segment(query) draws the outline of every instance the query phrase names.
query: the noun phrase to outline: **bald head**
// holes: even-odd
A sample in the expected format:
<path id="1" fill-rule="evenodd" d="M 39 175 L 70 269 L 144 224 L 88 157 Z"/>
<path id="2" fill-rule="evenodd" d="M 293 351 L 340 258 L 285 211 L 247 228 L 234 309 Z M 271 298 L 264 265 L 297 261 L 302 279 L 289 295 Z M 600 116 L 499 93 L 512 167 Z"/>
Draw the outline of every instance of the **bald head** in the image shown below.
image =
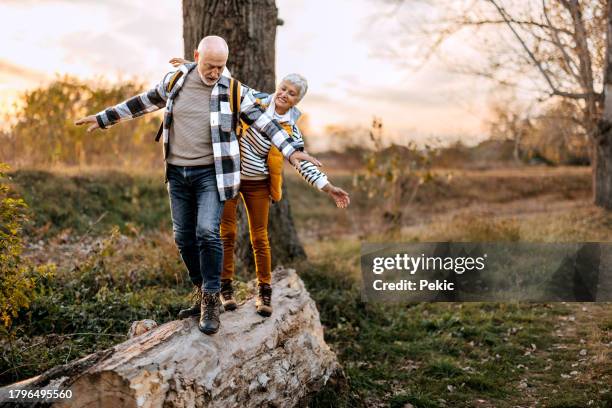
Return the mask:
<path id="1" fill-rule="evenodd" d="M 201 79 L 207 85 L 211 86 L 215 84 L 221 75 L 226 65 L 229 53 L 228 45 L 224 39 L 218 36 L 207 36 L 202 39 L 198 45 L 198 47 L 194 52 L 194 59 L 197 63 L 197 69 Z"/>
<path id="2" fill-rule="evenodd" d="M 216 36 L 207 36 L 202 39 L 198 44 L 197 51 L 202 54 L 206 51 L 217 54 L 224 54 L 227 58 L 229 51 L 228 46 L 226 42 L 222 37 Z"/>

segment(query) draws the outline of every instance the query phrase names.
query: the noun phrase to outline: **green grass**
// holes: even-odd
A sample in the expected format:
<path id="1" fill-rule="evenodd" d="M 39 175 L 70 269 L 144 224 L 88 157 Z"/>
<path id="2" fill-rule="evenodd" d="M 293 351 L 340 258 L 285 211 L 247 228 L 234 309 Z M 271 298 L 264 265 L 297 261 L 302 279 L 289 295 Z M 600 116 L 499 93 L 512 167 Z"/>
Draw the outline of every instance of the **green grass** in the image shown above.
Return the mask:
<path id="1" fill-rule="evenodd" d="M 348 377 L 348 386 L 340 392 L 336 390 L 324 390 L 312 403 L 313 407 L 336 406 L 369 406 L 375 402 L 400 407 L 409 402 L 416 407 L 473 407 L 476 400 L 484 400 L 496 407 L 508 407 L 528 401 L 519 385 L 524 378 L 528 378 L 528 387 L 545 406 L 570 406 L 568 401 L 585 406 L 605 407 L 609 393 L 599 394 L 606 388 L 594 383 L 583 383 L 560 376 L 573 371 L 577 350 L 550 351 L 559 341 L 571 348 L 577 346 L 577 338 L 558 339 L 554 335 L 554 329 L 559 317 L 572 313 L 571 307 L 561 304 L 549 305 L 494 303 L 453 303 L 379 304 L 361 302 L 358 282 L 351 277 L 354 273 L 337 267 L 332 256 L 296 265 L 318 305 L 325 330 L 326 340 L 337 353 Z"/>
<path id="2" fill-rule="evenodd" d="M 118 171 L 83 172 L 77 175 L 63 173 L 34 170 L 20 170 L 10 174 L 14 186 L 31 208 L 34 222 L 28 230 L 30 234 L 34 233 L 43 237 L 51 237 L 66 230 L 74 234 L 82 234 L 88 232 L 100 233 L 115 225 L 125 231 L 132 225 L 147 229 L 170 228 L 169 205 L 168 198 L 162 174 L 130 174 Z"/>
<path id="3" fill-rule="evenodd" d="M 327 197 L 294 177 L 288 177 L 292 207 L 298 227 L 305 238 L 309 260 L 294 265 L 318 305 L 328 344 L 335 350 L 347 376 L 347 382 L 330 384 L 311 400 L 311 407 L 404 406 L 409 403 L 416 407 L 475 407 L 481 399 L 490 407 L 530 406 L 535 400 L 545 407 L 606 407 L 612 405 L 609 383 L 612 376 L 606 345 L 612 341 L 612 315 L 594 315 L 593 320 L 576 318 L 577 330 L 561 338 L 555 335 L 561 318 L 578 313 L 579 307 L 569 304 L 453 303 L 365 304 L 360 295 L 359 249 L 361 240 L 377 240 L 374 236 L 353 233 L 360 216 L 376 217 L 376 205 L 353 195 L 356 211 L 338 211 Z M 149 317 L 160 323 L 173 319 L 189 291 L 187 277 L 172 240 L 166 190 L 160 175 L 129 175 L 115 171 L 77 175 L 28 171 L 13 172 L 13 181 L 27 200 L 33 215 L 31 233 L 52 243 L 67 231 L 76 238 L 84 236 L 100 239 L 89 245 L 85 255 L 74 254 L 62 262 L 54 278 L 45 283 L 46 290 L 16 321 L 14 337 L 1 340 L 0 383 L 4 384 L 33 376 L 51 367 L 123 341 L 131 321 Z M 407 230 L 402 238 L 411 241 L 456 238 L 511 241 L 528 238 L 576 239 L 609 236 L 610 215 L 591 211 L 562 214 L 547 224 L 545 216 L 506 221 L 459 217 Z M 602 353 L 598 363 L 577 361 L 579 349 Z M 346 187 L 351 179 L 339 178 L 337 184 Z M 582 372 L 581 376 L 562 377 L 575 370 Z M 247 286 L 240 284 L 241 297 Z M 52 244 L 46 251 L 56 250 Z"/>

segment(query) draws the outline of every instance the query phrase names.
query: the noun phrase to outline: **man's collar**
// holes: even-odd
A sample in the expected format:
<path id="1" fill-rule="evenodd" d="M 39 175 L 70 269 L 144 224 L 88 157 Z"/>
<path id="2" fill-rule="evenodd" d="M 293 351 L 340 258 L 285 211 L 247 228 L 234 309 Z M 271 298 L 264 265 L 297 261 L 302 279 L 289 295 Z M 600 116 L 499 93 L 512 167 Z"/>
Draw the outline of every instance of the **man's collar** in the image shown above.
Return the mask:
<path id="1" fill-rule="evenodd" d="M 188 63 L 187 63 L 180 66 L 179 69 L 183 71 L 184 73 L 188 73 L 192 71 L 197 65 L 196 63 L 192 62 Z"/>
<path id="2" fill-rule="evenodd" d="M 229 88 L 230 84 L 231 77 L 231 73 L 227 67 L 224 67 L 224 69 L 217 83 L 222 86 Z"/>

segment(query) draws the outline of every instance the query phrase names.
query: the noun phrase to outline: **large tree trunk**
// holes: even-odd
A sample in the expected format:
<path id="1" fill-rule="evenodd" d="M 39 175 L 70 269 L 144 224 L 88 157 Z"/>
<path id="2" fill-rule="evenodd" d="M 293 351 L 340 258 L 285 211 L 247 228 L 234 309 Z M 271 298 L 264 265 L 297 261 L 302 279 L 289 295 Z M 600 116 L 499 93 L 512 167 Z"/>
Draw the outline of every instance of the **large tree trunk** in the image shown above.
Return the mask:
<path id="1" fill-rule="evenodd" d="M 605 131 L 600 134 L 598 138 L 594 143 L 593 150 L 593 171 L 594 193 L 594 202 L 597 206 L 612 210 L 612 128 L 606 125 Z"/>
<path id="2" fill-rule="evenodd" d="M 206 336 L 199 331 L 196 318 L 169 322 L 107 350 L 99 352 L 63 366 L 56 367 L 37 377 L 0 389 L 0 406 L 6 396 L 9 388 L 46 387 L 71 388 L 73 398 L 57 405 L 61 407 L 131 407 L 154 408 L 205 407 L 285 407 L 304 406 L 310 397 L 331 379 L 335 386 L 344 387 L 344 376 L 334 354 L 325 343 L 317 307 L 294 270 L 278 270 L 275 274 L 273 303 L 275 312 L 271 318 L 262 318 L 254 312 L 254 299 L 247 301 L 237 311 L 223 313 L 220 332 L 212 336 Z"/>
<path id="3" fill-rule="evenodd" d="M 604 71 L 604 99 L 603 114 L 598 129 L 595 133 L 592 150 L 593 158 L 593 164 L 594 201 L 596 205 L 608 209 L 612 209 L 612 0 L 609 0 L 608 5 L 606 55 Z"/>
<path id="4" fill-rule="evenodd" d="M 279 21 L 275 0 L 183 0 L 183 32 L 185 58 L 193 59 L 193 51 L 203 36 L 210 35 L 218 35 L 226 39 L 230 50 L 228 66 L 233 76 L 252 88 L 270 93 L 275 91 L 275 45 L 276 27 Z M 305 258 L 305 253 L 296 233 L 291 213 L 287 192 L 283 185 L 283 198 L 278 204 L 272 205 L 270 210 L 269 233 L 273 265 Z M 238 232 L 236 251 L 237 270 L 254 271 L 254 262 L 248 234 L 248 224 L 243 205 L 239 205 Z"/>

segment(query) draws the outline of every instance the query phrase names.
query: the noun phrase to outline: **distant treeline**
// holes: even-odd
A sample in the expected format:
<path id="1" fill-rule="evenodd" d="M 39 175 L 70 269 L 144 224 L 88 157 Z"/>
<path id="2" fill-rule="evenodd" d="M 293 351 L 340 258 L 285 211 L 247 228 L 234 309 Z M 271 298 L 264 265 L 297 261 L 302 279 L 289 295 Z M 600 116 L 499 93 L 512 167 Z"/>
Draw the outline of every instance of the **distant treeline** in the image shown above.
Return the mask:
<path id="1" fill-rule="evenodd" d="M 153 142 L 161 119 L 161 112 L 123 123 L 108 130 L 87 133 L 85 126 L 78 127 L 73 124 L 75 120 L 86 115 L 96 113 L 145 90 L 146 86 L 135 79 L 112 84 L 103 81 L 85 82 L 71 76 L 63 76 L 43 87 L 26 92 L 19 97 L 16 111 L 3 121 L 9 125 L 5 131 L 0 131 L 0 161 L 14 167 L 84 166 L 123 167 L 143 169 L 161 169 L 161 145 Z M 575 114 L 575 106 L 562 103 L 551 106 L 539 115 L 526 119 L 512 105 L 493 106 L 493 116 L 489 123 L 490 139 L 474 147 L 468 147 L 459 142 L 431 152 L 431 164 L 435 167 L 470 167 L 503 165 L 508 163 L 589 164 L 588 140 L 572 118 Z M 326 127 L 327 148 L 330 154 L 319 153 L 329 157 L 338 167 L 361 168 L 373 149 L 384 156 L 386 150 L 399 152 L 404 159 L 410 159 L 409 147 L 392 144 L 385 148 L 375 149 L 371 142 L 372 129 L 335 125 Z M 308 123 L 300 123 L 304 131 L 308 132 Z"/>
<path id="2" fill-rule="evenodd" d="M 5 119 L 10 128 L 0 133 L 0 161 L 17 167 L 26 166 L 80 165 L 94 166 L 101 165 L 145 167 L 158 167 L 161 160 L 160 145 L 153 141 L 161 119 L 159 114 L 150 115 L 106 130 L 87 133 L 85 126 L 78 127 L 73 124 L 75 120 L 85 115 L 97 113 L 106 107 L 117 103 L 146 89 L 145 85 L 134 80 L 125 81 L 120 84 L 110 84 L 100 81 L 96 83 L 84 82 L 73 77 L 65 76 L 55 80 L 47 86 L 25 92 L 18 100 L 16 112 Z"/>

